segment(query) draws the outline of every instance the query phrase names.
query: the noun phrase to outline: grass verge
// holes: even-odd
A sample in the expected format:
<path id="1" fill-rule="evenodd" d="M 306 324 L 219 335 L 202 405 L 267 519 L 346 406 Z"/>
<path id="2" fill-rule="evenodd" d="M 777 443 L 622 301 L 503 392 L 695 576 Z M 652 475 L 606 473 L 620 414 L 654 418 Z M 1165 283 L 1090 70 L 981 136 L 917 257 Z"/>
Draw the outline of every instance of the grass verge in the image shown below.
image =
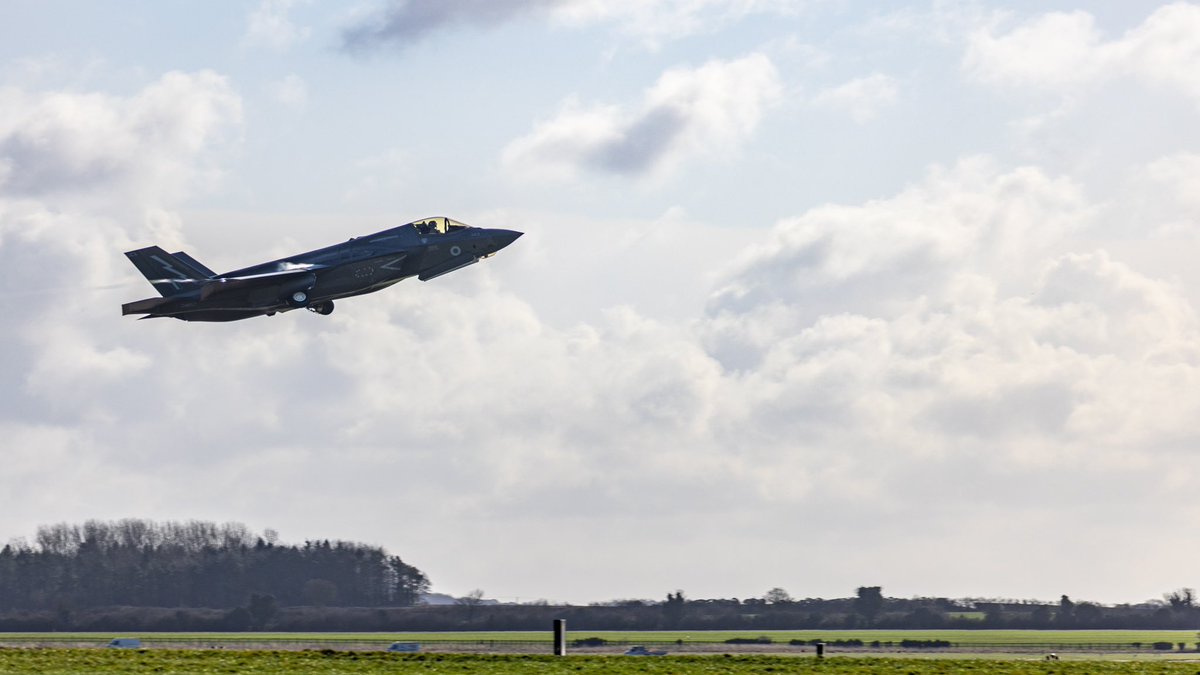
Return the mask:
<path id="1" fill-rule="evenodd" d="M 995 673 L 999 675 L 1112 674 L 1135 673 L 1142 675 L 1194 675 L 1200 671 L 1200 664 L 1157 660 L 1043 662 L 1038 660 L 854 658 L 842 657 L 822 659 L 782 656 L 736 655 L 661 657 L 574 656 L 559 658 L 548 656 L 419 654 L 411 655 L 329 650 L 311 651 L 167 650 L 31 649 L 0 649 L 0 673 L 235 673 L 255 675 L 265 673 L 425 673 L 538 674 L 674 674 L 811 673 L 833 674 L 872 673 L 899 673 L 917 675 L 952 673 Z"/>

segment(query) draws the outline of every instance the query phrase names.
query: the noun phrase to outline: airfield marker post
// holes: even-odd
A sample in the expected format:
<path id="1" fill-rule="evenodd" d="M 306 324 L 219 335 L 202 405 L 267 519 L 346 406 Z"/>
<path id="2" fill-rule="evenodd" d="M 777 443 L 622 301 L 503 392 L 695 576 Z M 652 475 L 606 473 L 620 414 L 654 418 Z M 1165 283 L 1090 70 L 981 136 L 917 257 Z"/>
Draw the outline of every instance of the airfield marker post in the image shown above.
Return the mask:
<path id="1" fill-rule="evenodd" d="M 553 619 L 554 648 L 554 656 L 566 656 L 566 624 L 565 619 Z"/>

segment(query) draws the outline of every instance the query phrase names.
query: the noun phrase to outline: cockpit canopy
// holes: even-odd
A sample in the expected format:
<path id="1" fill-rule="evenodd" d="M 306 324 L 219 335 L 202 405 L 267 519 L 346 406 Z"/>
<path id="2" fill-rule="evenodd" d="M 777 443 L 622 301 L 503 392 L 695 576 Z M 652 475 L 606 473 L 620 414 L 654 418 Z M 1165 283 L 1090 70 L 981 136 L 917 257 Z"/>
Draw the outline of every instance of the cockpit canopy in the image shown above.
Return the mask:
<path id="1" fill-rule="evenodd" d="M 413 222 L 412 224 L 419 234 L 425 235 L 440 234 L 465 229 L 471 226 L 469 226 L 457 221 L 441 216 L 421 219 Z"/>

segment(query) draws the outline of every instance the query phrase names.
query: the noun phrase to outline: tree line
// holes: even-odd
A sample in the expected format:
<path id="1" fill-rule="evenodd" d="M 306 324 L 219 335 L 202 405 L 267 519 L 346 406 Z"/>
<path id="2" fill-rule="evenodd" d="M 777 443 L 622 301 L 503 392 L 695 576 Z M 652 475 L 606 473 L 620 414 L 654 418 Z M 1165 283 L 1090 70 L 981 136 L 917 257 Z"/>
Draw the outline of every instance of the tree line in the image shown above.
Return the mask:
<path id="1" fill-rule="evenodd" d="M 795 599 L 782 588 L 773 588 L 760 598 L 738 599 L 686 599 L 682 591 L 668 593 L 664 601 L 627 600 L 604 604 L 629 609 L 626 623 L 638 622 L 650 629 L 776 629 L 1129 629 L 1200 629 L 1200 604 L 1193 589 L 1183 588 L 1163 595 L 1163 600 L 1131 604 L 1105 605 L 1086 601 L 1076 602 L 1063 594 L 1057 603 L 1030 600 L 923 598 L 886 598 L 880 586 L 862 586 L 853 597 L 830 599 L 815 598 Z"/>
<path id="2" fill-rule="evenodd" d="M 402 607 L 279 606 L 271 596 L 254 595 L 233 609 L 111 606 L 79 610 L 65 614 L 53 611 L 0 612 L 0 631 L 229 631 L 252 630 L 293 631 L 457 631 L 548 630 L 553 619 L 566 619 L 571 631 L 696 630 L 741 630 L 752 636 L 773 630 L 886 628 L 891 629 L 1050 629 L 1200 629 L 1200 611 L 1193 605 L 1153 602 L 1134 605 L 1103 606 L 1066 599 L 1056 603 L 934 598 L 891 598 L 880 595 L 881 602 L 859 596 L 830 599 L 811 598 L 773 602 L 762 599 L 691 599 L 676 591 L 664 600 L 623 600 L 584 606 L 540 604 L 497 604 L 418 605 Z"/>
<path id="3" fill-rule="evenodd" d="M 16 540 L 0 549 L 0 610 L 71 612 L 93 608 L 117 606 L 175 608 L 249 609 L 252 597 L 269 598 L 273 607 L 341 605 L 367 607 L 414 605 L 430 587 L 423 572 L 377 546 L 341 541 L 306 541 L 300 545 L 281 544 L 271 529 L 257 535 L 240 523 L 219 524 L 198 521 L 158 523 L 146 520 L 129 519 L 113 522 L 89 521 L 80 526 L 66 523 L 39 527 L 34 544 Z"/>
<path id="4" fill-rule="evenodd" d="M 1011 628 L 1016 629 L 1200 629 L 1200 606 L 1192 589 L 1178 589 L 1158 601 L 1121 605 L 1105 605 L 1062 597 L 1057 602 L 932 598 L 889 598 L 879 586 L 860 586 L 853 597 L 796 599 L 780 587 L 754 598 L 691 599 L 678 589 L 661 600 L 617 600 L 584 606 L 551 605 L 543 601 L 526 604 L 484 604 L 482 591 L 474 591 L 455 605 L 435 606 L 420 604 L 431 585 L 424 573 L 379 547 L 342 541 L 307 541 L 298 545 L 281 544 L 271 529 L 257 535 L 239 523 L 163 522 L 131 519 L 112 522 L 90 521 L 81 525 L 60 524 L 40 527 L 32 544 L 17 540 L 0 549 L 0 631 L 86 630 L 203 631 L 271 630 L 294 631 L 544 630 L 554 618 L 566 618 L 573 630 L 706 630 Z"/>

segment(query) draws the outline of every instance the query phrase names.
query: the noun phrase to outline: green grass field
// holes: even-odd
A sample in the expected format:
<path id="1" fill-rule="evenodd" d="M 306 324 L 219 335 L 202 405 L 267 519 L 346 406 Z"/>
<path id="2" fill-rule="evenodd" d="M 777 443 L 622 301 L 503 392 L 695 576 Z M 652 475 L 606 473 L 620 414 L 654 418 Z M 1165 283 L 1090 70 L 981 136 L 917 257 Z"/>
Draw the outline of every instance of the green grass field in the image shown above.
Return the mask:
<path id="1" fill-rule="evenodd" d="M 264 673 L 506 673 L 547 675 L 560 673 L 577 675 L 638 673 L 690 675 L 760 673 L 821 673 L 827 675 L 861 673 L 898 673 L 916 675 L 955 673 L 995 673 L 1001 675 L 1109 674 L 1194 675 L 1200 671 L 1200 664 L 1157 660 L 1043 662 L 1039 659 L 1013 660 L 954 659 L 931 660 L 880 658 L 833 657 L 820 660 L 808 657 L 742 655 L 738 656 L 719 655 L 668 657 L 574 656 L 563 658 L 548 656 L 422 654 L 398 655 L 379 652 L 319 651 L 153 650 L 47 649 L 0 649 L 0 673 L 236 673 L 250 675 Z"/>
<path id="2" fill-rule="evenodd" d="M 864 642 L 897 643 L 904 639 L 943 640 L 953 643 L 957 648 L 1019 646 L 1028 648 L 1066 646 L 1097 649 L 1128 649 L 1137 642 L 1146 650 L 1155 642 L 1169 642 L 1176 651 L 1178 643 L 1185 643 L 1187 650 L 1195 650 L 1200 637 L 1196 631 L 1180 630 L 914 630 L 859 630 L 837 631 L 806 630 L 778 631 L 601 631 L 569 630 L 568 640 L 598 637 L 615 644 L 717 644 L 729 639 L 768 637 L 774 644 L 786 646 L 789 641 L 818 639 L 830 642 L 858 639 Z M 384 646 L 393 641 L 410 641 L 426 644 L 484 642 L 509 643 L 551 643 L 551 631 L 464 632 L 326 633 L 144 633 L 132 632 L 110 633 L 0 633 L 0 645 L 76 643 L 103 644 L 113 637 L 139 637 L 149 646 L 159 643 L 207 643 L 227 645 L 272 643 L 320 646 L 336 646 L 340 644 L 379 644 Z"/>

